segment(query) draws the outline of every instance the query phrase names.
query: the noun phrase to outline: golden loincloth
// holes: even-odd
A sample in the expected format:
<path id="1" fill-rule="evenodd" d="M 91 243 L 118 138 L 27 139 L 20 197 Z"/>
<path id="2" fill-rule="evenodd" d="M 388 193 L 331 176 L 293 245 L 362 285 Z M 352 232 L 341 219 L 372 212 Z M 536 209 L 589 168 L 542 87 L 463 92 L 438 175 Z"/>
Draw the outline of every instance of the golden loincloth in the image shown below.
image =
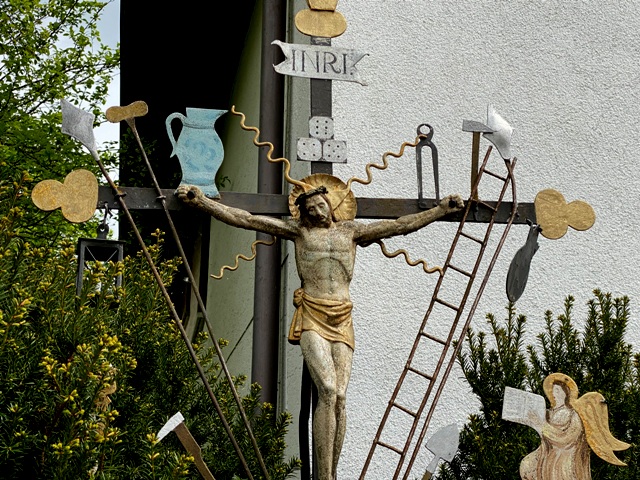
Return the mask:
<path id="1" fill-rule="evenodd" d="M 293 344 L 299 344 L 302 331 L 313 330 L 327 340 L 334 342 L 342 342 L 354 349 L 355 343 L 351 312 L 353 307 L 352 303 L 312 297 L 306 294 L 303 289 L 299 288 L 294 293 L 293 303 L 296 308 L 289 332 L 289 342 Z"/>

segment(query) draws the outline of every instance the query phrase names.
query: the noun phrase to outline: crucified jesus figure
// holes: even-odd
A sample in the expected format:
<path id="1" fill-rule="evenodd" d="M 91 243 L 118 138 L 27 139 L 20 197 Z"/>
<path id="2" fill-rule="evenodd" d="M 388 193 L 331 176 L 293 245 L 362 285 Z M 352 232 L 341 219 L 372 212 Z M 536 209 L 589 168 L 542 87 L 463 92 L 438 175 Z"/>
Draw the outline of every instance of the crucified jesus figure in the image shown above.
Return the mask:
<path id="1" fill-rule="evenodd" d="M 354 345 L 354 334 L 351 316 L 352 304 L 350 300 L 349 287 L 353 274 L 357 245 L 364 246 L 381 239 L 414 232 L 448 214 L 463 209 L 464 203 L 460 195 L 450 195 L 433 208 L 394 219 L 365 223 L 352 220 L 338 220 L 328 195 L 327 187 L 321 186 L 299 193 L 295 201 L 298 215 L 288 219 L 282 219 L 252 214 L 244 210 L 226 206 L 205 196 L 196 186 L 181 185 L 175 193 L 183 202 L 200 210 L 229 225 L 262 232 L 294 242 L 297 271 L 301 280 L 301 287 L 294 294 L 295 312 L 289 334 L 289 342 L 301 345 L 303 356 L 318 391 L 318 403 L 314 413 L 313 432 L 319 480 L 336 480 L 338 462 L 346 430 L 346 393 L 351 371 Z"/>

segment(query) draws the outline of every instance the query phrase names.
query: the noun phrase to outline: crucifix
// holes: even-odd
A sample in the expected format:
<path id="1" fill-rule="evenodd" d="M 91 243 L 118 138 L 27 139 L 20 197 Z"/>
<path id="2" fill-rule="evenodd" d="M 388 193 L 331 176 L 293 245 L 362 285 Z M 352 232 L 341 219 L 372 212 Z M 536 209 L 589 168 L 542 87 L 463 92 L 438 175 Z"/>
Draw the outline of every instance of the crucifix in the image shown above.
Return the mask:
<path id="1" fill-rule="evenodd" d="M 314 478 L 331 480 L 337 477 L 337 466 L 346 427 L 345 400 L 354 345 L 349 288 L 357 245 L 366 245 L 383 238 L 412 232 L 446 215 L 461 210 L 464 204 L 459 196 L 450 196 L 439 202 L 437 167 L 437 151 L 431 141 L 433 130 L 430 126 L 428 135 L 418 130 L 419 137 L 413 147 L 431 146 L 436 190 L 435 207 L 429 209 L 422 196 L 422 179 L 419 178 L 419 207 L 422 211 L 390 220 L 383 220 L 367 225 L 354 222 L 355 212 L 351 181 L 345 184 L 331 174 L 331 162 L 345 162 L 347 158 L 346 142 L 334 139 L 331 112 L 331 80 L 359 81 L 354 65 L 365 55 L 350 50 L 330 48 L 330 38 L 344 32 L 343 17 L 335 10 L 336 2 L 309 2 L 310 9 L 301 11 L 296 17 L 296 25 L 301 32 L 312 35 L 312 45 L 291 45 L 276 41 L 288 59 L 274 67 L 279 73 L 312 78 L 310 137 L 298 139 L 298 159 L 312 162 L 312 175 L 296 182 L 285 173 L 287 180 L 296 186 L 289 197 L 290 221 L 252 214 L 249 210 L 233 207 L 207 197 L 207 185 L 191 185 L 184 179 L 176 194 L 182 201 L 230 225 L 270 234 L 295 242 L 296 262 L 302 286 L 294 296 L 295 313 L 289 336 L 290 342 L 301 344 L 306 369 L 319 391 L 319 397 L 315 412 L 313 437 L 315 445 Z M 242 128 L 256 131 L 255 144 L 263 147 L 267 142 L 259 142 L 259 130 L 244 125 L 243 117 Z M 372 180 L 367 168 L 368 178 L 359 182 L 366 184 Z M 500 137 L 496 130 L 488 129 L 487 133 Z M 309 475 L 308 468 L 303 474 L 306 479 Z"/>
<path id="2" fill-rule="evenodd" d="M 338 80 L 360 82 L 354 66 L 364 55 L 350 50 L 332 48 L 330 39 L 347 28 L 343 18 L 335 9 L 337 2 L 309 1 L 310 9 L 301 11 L 295 22 L 301 32 L 311 35 L 311 45 L 300 46 L 275 43 L 289 56 L 284 65 L 277 66 L 281 73 L 311 78 L 311 115 L 309 136 L 298 141 L 298 159 L 311 162 L 311 176 L 300 182 L 298 195 L 224 193 L 219 202 L 209 201 L 196 190 L 188 187 L 188 183 L 196 182 L 183 167 L 183 185 L 175 197 L 173 189 L 131 189 L 113 186 L 100 189 L 100 202 L 106 201 L 110 208 L 123 208 L 126 194 L 128 209 L 164 208 L 168 212 L 185 209 L 190 202 L 205 210 L 221 208 L 221 217 L 232 211 L 234 220 L 243 216 L 234 208 L 242 211 L 250 227 L 267 231 L 298 242 L 306 232 L 297 223 L 296 214 L 314 218 L 314 228 L 324 228 L 325 222 L 352 222 L 357 218 L 378 219 L 385 227 L 375 235 L 354 223 L 349 234 L 354 243 L 372 241 L 391 234 L 408 219 L 418 229 L 431 221 L 444 220 L 461 223 L 452 245 L 452 253 L 461 238 L 480 244 L 484 254 L 491 228 L 496 223 L 510 224 L 533 222 L 545 212 L 557 211 L 558 195 L 547 192 L 537 204 L 516 204 L 513 177 L 515 161 L 510 152 L 510 127 L 493 109 L 489 109 L 486 126 L 463 122 L 463 130 L 473 133 L 472 164 L 472 194 L 463 211 L 459 198 L 449 198 L 440 203 L 437 179 L 437 151 L 432 141 L 433 129 L 426 124 L 419 126 L 416 142 L 403 144 L 400 155 L 406 146 L 416 147 L 416 158 L 426 146 L 431 150 L 434 169 L 436 199 L 422 199 L 422 182 L 420 177 L 418 199 L 370 199 L 353 197 L 347 185 L 332 175 L 332 163 L 347 161 L 347 142 L 334 139 L 331 112 L 331 81 Z M 453 339 L 462 338 L 477 306 L 477 295 L 466 321 L 459 322 L 468 294 L 453 304 L 438 297 L 439 283 L 409 359 L 388 407 L 362 473 L 363 478 L 378 448 L 385 448 L 399 454 L 397 478 L 408 455 L 411 439 L 418 435 L 418 443 L 404 471 L 407 478 L 455 356 L 451 346 Z M 314 263 L 307 254 L 317 246 L 312 238 L 301 242 L 300 274 L 306 286 L 319 290 L 344 289 L 345 283 L 330 277 L 350 272 L 343 266 L 352 263 L 351 248 L 334 249 L 335 255 L 348 257 L 339 269 L 324 269 L 318 277 L 305 277 L 306 265 Z M 400 410 L 416 419 L 405 445 L 393 445 L 383 442 L 380 434 L 393 410 Z M 410 381 L 411 374 L 426 378 L 429 384 L 422 403 L 413 409 L 398 403 L 395 398 L 400 385 Z M 453 311 L 450 335 L 444 339 L 428 333 L 426 322 L 432 308 L 438 304 Z M 421 370 L 412 362 L 414 350 L 421 348 L 418 341 L 430 343 L 442 349 L 437 367 L 432 373 Z M 496 173 L 486 168 L 492 146 L 480 167 L 478 142 L 481 135 L 492 143 L 505 163 L 506 173 Z M 497 201 L 480 200 L 477 187 L 482 177 L 494 176 L 505 185 Z M 514 297 L 520 294 L 526 277 L 520 265 L 532 256 L 536 248 L 527 248 L 515 263 L 511 290 Z M 142 115 L 137 104 L 112 111 L 113 121 L 125 120 L 133 127 L 133 118 Z M 335 475 L 337 455 L 328 453 L 324 452 L 314 464 L 330 464 L 316 478 L 330 478 Z M 448 259 L 439 271 L 441 279 L 448 271 L 468 277 L 470 285 L 480 272 L 462 270 Z M 473 222 L 487 225 L 487 235 L 482 238 L 473 237 L 464 230 L 464 225 Z M 259 219 L 270 224 L 255 224 L 257 216 L 292 217 L 281 222 Z M 346 217 L 339 219 L 330 218 L 328 206 L 335 211 L 347 209 Z M 293 339 L 299 333 L 299 342 L 306 328 L 293 329 Z M 493 255 L 494 261 L 506 236 L 507 229 Z M 579 230 L 590 222 L 585 221 L 570 225 Z M 491 271 L 493 261 L 485 274 L 480 293 Z M 503 201 L 511 186 L 512 202 Z M 336 242 L 344 247 L 344 236 L 337 236 Z M 326 200 L 321 196 L 330 194 L 337 198 Z M 357 211 L 349 211 L 349 204 L 357 206 Z M 361 184 L 371 182 L 370 174 Z M 317 179 L 323 179 L 320 184 L 312 185 Z M 209 175 L 209 180 L 213 185 L 214 176 Z M 550 230 L 543 224 L 542 232 Z M 417 161 L 419 171 L 423 162 Z"/>

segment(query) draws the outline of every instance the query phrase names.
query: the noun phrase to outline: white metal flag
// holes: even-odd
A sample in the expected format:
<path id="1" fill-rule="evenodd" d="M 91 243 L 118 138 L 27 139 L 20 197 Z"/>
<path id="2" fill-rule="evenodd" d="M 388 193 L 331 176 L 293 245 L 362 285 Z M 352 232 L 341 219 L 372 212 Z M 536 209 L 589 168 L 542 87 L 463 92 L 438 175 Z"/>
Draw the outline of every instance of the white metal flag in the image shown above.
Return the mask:
<path id="1" fill-rule="evenodd" d="M 277 45 L 282 49 L 286 58 L 282 63 L 273 66 L 277 73 L 286 75 L 311 78 L 356 82 L 362 85 L 367 85 L 360 78 L 355 66 L 366 54 L 350 49 L 337 48 L 329 46 L 294 44 L 289 44 L 276 40 L 271 43 Z"/>

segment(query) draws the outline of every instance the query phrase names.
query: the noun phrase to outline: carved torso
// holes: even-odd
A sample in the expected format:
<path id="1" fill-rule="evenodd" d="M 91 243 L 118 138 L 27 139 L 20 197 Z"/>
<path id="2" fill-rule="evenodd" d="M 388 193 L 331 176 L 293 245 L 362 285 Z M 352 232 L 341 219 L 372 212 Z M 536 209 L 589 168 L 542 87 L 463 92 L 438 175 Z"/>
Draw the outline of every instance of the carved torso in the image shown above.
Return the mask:
<path id="1" fill-rule="evenodd" d="M 356 245 L 353 239 L 353 230 L 351 222 L 335 222 L 329 228 L 315 227 L 311 228 L 301 227 L 298 235 L 295 240 L 295 252 L 297 268 L 304 289 L 306 293 L 315 297 L 344 301 L 349 300 L 349 285 L 352 278 L 356 252 Z"/>

